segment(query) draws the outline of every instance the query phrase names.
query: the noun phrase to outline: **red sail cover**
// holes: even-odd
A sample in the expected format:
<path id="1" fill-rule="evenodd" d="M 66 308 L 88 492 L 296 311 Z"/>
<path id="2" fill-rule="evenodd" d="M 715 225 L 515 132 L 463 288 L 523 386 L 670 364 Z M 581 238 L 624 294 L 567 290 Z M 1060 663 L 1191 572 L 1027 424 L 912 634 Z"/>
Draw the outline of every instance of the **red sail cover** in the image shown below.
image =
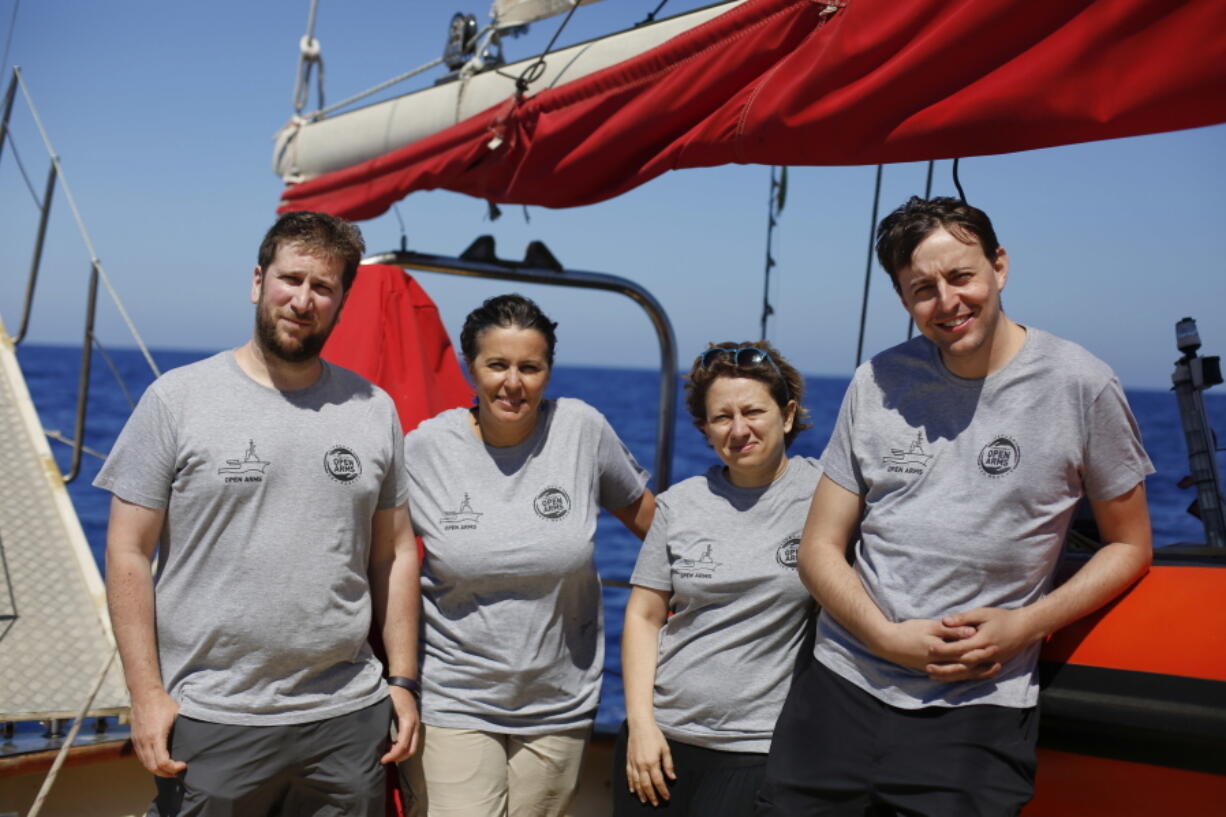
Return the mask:
<path id="1" fill-rule="evenodd" d="M 415 280 L 398 267 L 369 265 L 361 267 L 347 298 L 340 320 L 325 346 L 321 355 L 328 361 L 351 369 L 386 390 L 395 402 L 403 429 L 407 433 L 424 420 L 445 409 L 471 404 L 472 392 L 461 370 L 435 304 Z"/>
<path id="2" fill-rule="evenodd" d="M 375 217 L 412 191 L 443 188 L 494 201 L 561 207 L 587 204 L 613 197 L 672 169 L 739 163 L 806 165 L 874 164 L 1001 153 L 1193 127 L 1226 121 L 1226 0 L 855 0 L 752 0 L 643 54 L 568 84 L 495 106 L 439 133 L 366 162 L 287 188 L 279 210 L 318 209 L 355 220 Z"/>

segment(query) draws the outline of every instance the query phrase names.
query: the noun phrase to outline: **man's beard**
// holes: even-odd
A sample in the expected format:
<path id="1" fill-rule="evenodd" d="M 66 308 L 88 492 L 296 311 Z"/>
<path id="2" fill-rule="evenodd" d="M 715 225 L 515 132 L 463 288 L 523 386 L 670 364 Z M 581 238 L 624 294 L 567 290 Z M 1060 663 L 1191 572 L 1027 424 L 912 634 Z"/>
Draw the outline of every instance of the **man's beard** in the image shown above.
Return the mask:
<path id="1" fill-rule="evenodd" d="M 263 351 L 288 363 L 302 363 L 318 357 L 336 322 L 335 317 L 331 325 L 308 335 L 299 341 L 287 343 L 278 337 L 276 322 L 266 311 L 261 292 L 261 302 L 256 309 L 256 339 Z"/>

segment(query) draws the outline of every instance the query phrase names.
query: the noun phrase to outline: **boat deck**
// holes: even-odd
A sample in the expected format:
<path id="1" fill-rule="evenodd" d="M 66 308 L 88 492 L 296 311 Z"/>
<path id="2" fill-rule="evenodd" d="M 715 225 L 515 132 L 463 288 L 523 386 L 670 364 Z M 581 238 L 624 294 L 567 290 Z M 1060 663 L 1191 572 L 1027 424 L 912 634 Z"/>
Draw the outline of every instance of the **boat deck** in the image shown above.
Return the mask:
<path id="1" fill-rule="evenodd" d="M 12 341 L 0 321 L 0 631 L 0 722 L 75 717 L 88 697 L 113 650 L 102 581 L 45 436 L 15 356 Z M 128 700 L 119 665 L 115 660 L 89 712 L 90 716 L 115 715 L 127 712 Z"/>

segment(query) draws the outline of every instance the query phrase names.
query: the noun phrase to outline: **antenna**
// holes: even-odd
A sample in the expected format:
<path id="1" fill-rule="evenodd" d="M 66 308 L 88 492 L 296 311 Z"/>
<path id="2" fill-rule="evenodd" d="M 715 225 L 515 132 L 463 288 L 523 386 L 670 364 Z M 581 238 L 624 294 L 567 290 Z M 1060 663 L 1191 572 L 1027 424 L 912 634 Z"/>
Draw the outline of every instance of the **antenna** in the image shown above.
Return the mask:
<path id="1" fill-rule="evenodd" d="M 1194 505 L 1204 527 L 1207 545 L 1226 549 L 1226 516 L 1223 511 L 1221 481 L 1217 465 L 1214 435 L 1205 410 L 1202 392 L 1223 382 L 1220 356 L 1197 356 L 1201 343 L 1195 319 L 1186 316 L 1176 324 L 1176 345 L 1184 356 L 1176 362 L 1172 380 L 1178 401 L 1188 453 L 1192 479 L 1197 488 L 1197 499 Z"/>

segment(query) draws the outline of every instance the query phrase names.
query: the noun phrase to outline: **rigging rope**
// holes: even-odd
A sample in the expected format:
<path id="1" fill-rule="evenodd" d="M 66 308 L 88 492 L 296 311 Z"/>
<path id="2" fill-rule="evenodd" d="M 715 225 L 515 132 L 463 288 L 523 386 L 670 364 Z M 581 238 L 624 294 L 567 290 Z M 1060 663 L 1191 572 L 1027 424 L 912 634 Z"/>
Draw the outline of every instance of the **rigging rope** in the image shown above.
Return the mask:
<path id="1" fill-rule="evenodd" d="M 317 107 L 322 110 L 325 106 L 325 65 L 321 54 L 316 61 L 318 66 L 317 85 Z"/>
<path id="2" fill-rule="evenodd" d="M 870 225 L 865 277 L 855 366 L 858 368 L 862 360 L 863 344 L 864 340 L 873 256 L 875 232 L 877 223 L 883 170 L 883 165 L 877 165 L 874 197 Z"/>
<path id="3" fill-rule="evenodd" d="M 75 447 L 76 442 L 58 430 L 54 429 L 44 430 L 45 436 L 52 440 L 56 441 L 71 447 Z M 84 445 L 80 448 L 83 452 L 100 460 L 106 461 L 107 455 L 89 447 Z"/>
<path id="4" fill-rule="evenodd" d="M 2 60 L 0 60 L 0 68 L 7 66 L 10 49 L 14 32 L 17 15 L 20 4 L 20 0 L 15 0 L 9 26 Z"/>
<path id="5" fill-rule="evenodd" d="M 408 240 L 404 221 L 401 214 L 399 206 L 399 202 L 393 203 L 393 212 L 399 224 L 400 232 L 400 252 L 406 252 L 408 248 L 407 246 Z"/>
<path id="6" fill-rule="evenodd" d="M 298 83 L 295 92 L 295 109 L 298 120 L 306 122 L 315 121 L 350 105 L 427 71 L 445 62 L 445 57 L 437 58 L 333 104 L 324 107 L 323 85 L 324 69 L 318 43 L 313 36 L 317 0 L 313 0 L 308 23 L 308 31 L 300 43 L 300 63 Z M 309 94 L 308 88 L 311 62 L 319 62 L 318 109 L 311 113 L 303 115 L 301 111 Z M 495 25 L 489 25 L 474 34 L 474 41 L 479 43 L 489 34 L 496 31 Z M 304 60 L 307 77 L 303 78 Z"/>
<path id="7" fill-rule="evenodd" d="M 935 160 L 929 160 L 927 167 L 927 172 L 924 196 L 925 201 L 931 199 Z M 908 318 L 907 339 L 910 340 L 914 334 L 914 319 L 909 314 Z"/>
<path id="8" fill-rule="evenodd" d="M 420 74 L 443 63 L 444 58 L 440 57 L 414 69 L 392 78 L 330 106 L 318 110 L 301 118 L 307 121 L 316 120 L 358 101 L 386 89 L 391 86 Z"/>
<path id="9" fill-rule="evenodd" d="M 102 355 L 131 409 L 135 410 L 136 404 L 125 384 L 118 369 L 96 335 L 91 333 L 91 340 Z M 72 447 L 76 448 L 76 441 L 64 435 L 59 431 L 54 429 L 43 431 L 48 438 Z M 107 455 L 82 444 L 80 447 L 82 451 L 98 459 L 105 461 Z"/>
<path id="10" fill-rule="evenodd" d="M 640 26 L 652 23 L 655 19 L 655 17 L 668 2 L 668 0 L 661 0 L 654 10 L 649 13 L 643 20 L 635 24 L 636 28 Z"/>
<path id="11" fill-rule="evenodd" d="M 96 334 L 91 333 L 91 338 L 97 349 L 98 349 L 124 395 L 131 409 L 135 409 L 136 405 L 122 378 L 118 369 Z"/>
<path id="12" fill-rule="evenodd" d="M 26 101 L 52 162 L 56 169 L 59 180 L 90 258 L 119 313 L 153 373 L 160 377 L 161 373 L 112 284 L 99 259 L 79 211 L 61 164 L 43 124 L 20 69 L 16 68 L 14 70 Z"/>
<path id="13" fill-rule="evenodd" d="M 761 317 L 761 340 L 767 340 L 767 320 L 775 311 L 769 300 L 771 270 L 776 264 L 772 254 L 773 235 L 774 229 L 777 225 L 777 216 L 781 213 L 786 201 L 787 177 L 787 167 L 783 166 L 780 178 L 776 179 L 777 166 L 772 166 L 770 172 L 770 184 L 768 200 L 768 220 L 764 274 L 763 307 Z"/>
<path id="14" fill-rule="evenodd" d="M 954 158 L 952 168 L 953 181 L 958 192 L 960 200 L 964 203 L 968 202 L 959 177 L 959 158 Z"/>
<path id="15" fill-rule="evenodd" d="M 39 814 L 61 768 L 87 714 L 101 688 L 118 652 L 118 648 L 114 647 L 111 651 L 98 677 L 92 690 L 81 709 L 62 745 L 31 807 L 27 813 L 27 817 L 35 817 Z"/>
<path id="16" fill-rule="evenodd" d="M 5 585 L 7 589 L 10 613 L 0 617 L 0 621 L 7 619 L 8 623 L 0 632 L 0 641 L 12 629 L 19 617 L 17 599 L 7 558 L 2 535 L 0 535 L 0 566 L 3 570 Z"/>
<path id="17" fill-rule="evenodd" d="M 36 207 L 41 210 L 43 206 L 21 160 L 15 139 L 10 128 L 4 132 L 5 138 L 12 149 L 14 157 L 19 168 L 22 177 L 34 201 Z"/>
<path id="18" fill-rule="evenodd" d="M 528 90 L 528 86 L 539 79 L 543 74 L 546 68 L 545 57 L 549 54 L 579 6 L 578 0 L 571 0 L 572 4 L 570 9 L 544 50 L 538 57 L 536 61 L 527 66 L 516 80 L 516 94 L 521 97 Z"/>
<path id="19" fill-rule="evenodd" d="M 323 108 L 323 64 L 320 43 L 313 37 L 318 7 L 318 0 L 312 0 L 309 9 L 306 35 L 300 40 L 298 68 L 293 101 L 295 112 L 299 114 L 306 105 L 309 99 L 310 74 L 313 66 L 319 65 L 318 90 L 319 107 Z"/>

